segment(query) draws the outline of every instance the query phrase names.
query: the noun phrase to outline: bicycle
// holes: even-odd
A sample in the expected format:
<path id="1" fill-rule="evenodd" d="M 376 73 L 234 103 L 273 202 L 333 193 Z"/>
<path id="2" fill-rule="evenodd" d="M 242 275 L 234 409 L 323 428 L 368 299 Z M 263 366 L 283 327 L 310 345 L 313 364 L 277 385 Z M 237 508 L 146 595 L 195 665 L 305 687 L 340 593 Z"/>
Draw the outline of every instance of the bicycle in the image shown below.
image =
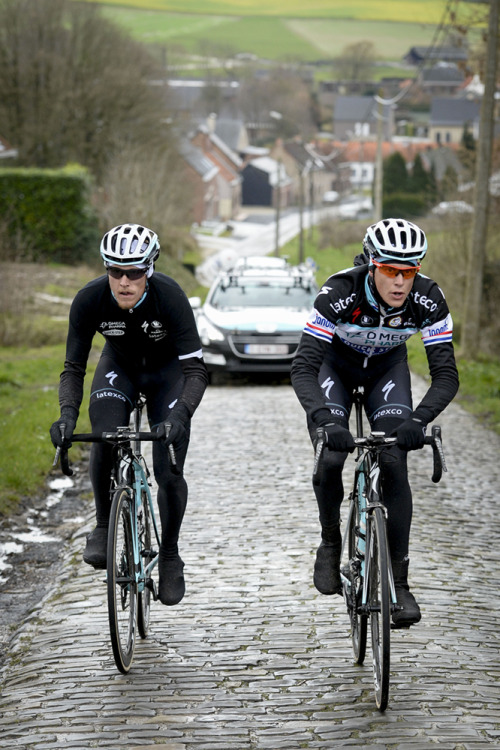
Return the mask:
<path id="1" fill-rule="evenodd" d="M 74 434 L 70 442 L 109 443 L 113 446 L 113 465 L 110 488 L 111 506 L 108 532 L 106 578 L 109 625 L 113 655 L 118 670 L 124 674 L 130 670 L 136 642 L 136 626 L 142 640 L 147 637 L 150 623 L 151 596 L 157 601 L 157 588 L 152 574 L 158 562 L 160 539 L 151 492 L 150 472 L 141 450 L 141 441 L 155 441 L 159 439 L 155 433 L 140 431 L 145 400 L 141 395 L 134 405 L 131 420 L 133 427 L 119 427 L 114 431 L 105 432 L 100 435 L 90 434 Z M 69 477 L 74 473 L 69 465 L 68 446 L 56 451 L 54 466 L 61 460 L 61 471 Z M 170 461 L 174 470 L 176 466 L 174 447 L 169 446 Z"/>
<path id="2" fill-rule="evenodd" d="M 367 436 L 363 436 L 363 405 L 364 389 L 358 386 L 353 393 L 353 402 L 355 407 L 356 435 L 354 442 L 358 450 L 352 491 L 349 496 L 349 511 L 342 546 L 342 560 L 346 561 L 341 570 L 342 591 L 350 621 L 353 654 L 355 663 L 363 665 L 366 654 L 368 620 L 370 624 L 375 698 L 377 707 L 382 713 L 387 708 L 389 695 L 390 667 L 390 640 L 391 616 L 398 609 L 387 534 L 387 510 L 384 504 L 380 476 L 380 452 L 388 446 L 396 444 L 397 437 L 386 437 L 385 433 L 373 431 Z M 433 426 L 431 435 L 425 437 L 424 444 L 432 446 L 434 463 L 432 480 L 435 484 L 440 481 L 443 471 L 447 470 L 443 453 L 440 426 Z M 318 472 L 321 454 L 326 440 L 324 430 L 318 428 L 314 472 Z"/>

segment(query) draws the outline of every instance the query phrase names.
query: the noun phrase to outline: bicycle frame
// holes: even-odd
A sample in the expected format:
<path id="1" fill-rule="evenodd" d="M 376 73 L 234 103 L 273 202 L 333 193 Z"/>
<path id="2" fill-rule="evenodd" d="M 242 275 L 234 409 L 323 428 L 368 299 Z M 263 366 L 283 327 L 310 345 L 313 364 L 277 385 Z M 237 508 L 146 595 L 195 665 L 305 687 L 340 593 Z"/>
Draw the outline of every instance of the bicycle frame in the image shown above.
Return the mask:
<path id="1" fill-rule="evenodd" d="M 158 561 L 158 555 L 144 567 L 140 554 L 138 534 L 140 513 L 143 503 L 143 493 L 145 493 L 154 530 L 156 542 L 159 548 L 160 538 L 150 486 L 149 477 L 141 455 L 136 452 L 138 448 L 138 441 L 134 441 L 134 449 L 128 444 L 119 444 L 115 446 L 118 454 L 116 463 L 119 469 L 119 477 L 115 476 L 117 468 L 113 469 L 110 493 L 111 498 L 119 488 L 126 489 L 130 487 L 133 492 L 133 501 L 131 505 L 131 520 L 135 573 L 135 578 L 139 593 L 143 591 Z M 118 428 L 125 432 L 129 428 Z M 106 438 L 106 432 L 102 437 Z"/>
<path id="2" fill-rule="evenodd" d="M 353 503 L 356 502 L 360 523 L 356 535 L 356 543 L 355 547 L 356 561 L 360 567 L 360 573 L 363 580 L 361 603 L 351 602 L 351 606 L 358 608 L 361 613 L 369 615 L 368 592 L 371 555 L 370 543 L 371 545 L 370 525 L 374 509 L 380 506 L 387 520 L 387 511 L 381 497 L 380 483 L 381 475 L 379 463 L 375 458 L 380 449 L 366 447 L 362 448 L 358 446 L 353 488 L 351 492 L 347 528 L 350 529 L 351 519 L 356 510 Z M 364 388 L 357 388 L 354 393 L 354 399 L 357 439 L 363 438 L 363 402 Z M 396 595 L 392 570 L 390 566 L 388 572 L 392 609 L 397 606 Z M 341 578 L 344 589 L 351 587 L 351 582 L 341 570 Z M 345 559 L 345 551 L 348 541 L 346 533 L 343 540 L 342 551 L 342 559 Z M 370 438 L 384 438 L 384 433 L 371 432 Z"/>
<path id="3" fill-rule="evenodd" d="M 358 464 L 355 475 L 355 485 L 357 489 L 355 496 L 358 506 L 360 522 L 360 528 L 357 536 L 356 553 L 360 560 L 363 583 L 361 601 L 358 607 L 361 613 L 370 614 L 370 606 L 368 602 L 368 592 L 370 576 L 370 567 L 372 559 L 370 526 L 375 508 L 381 508 L 384 516 L 387 521 L 387 510 L 381 497 L 380 486 L 380 478 L 381 472 L 378 460 L 374 459 L 373 449 L 365 449 L 358 456 Z M 392 612 L 397 606 L 397 602 L 392 567 L 388 567 L 388 575 L 392 607 Z M 366 489 L 367 483 L 369 487 L 369 497 Z M 369 476 L 369 483 L 366 482 L 365 476 Z M 372 432 L 372 437 L 378 434 Z"/>
<path id="4" fill-rule="evenodd" d="M 126 427 L 119 427 L 116 432 L 124 434 L 124 442 L 115 444 L 114 449 L 117 453 L 111 476 L 110 499 L 118 489 L 131 487 L 133 491 L 133 501 L 131 505 L 132 516 L 131 520 L 134 560 L 135 578 L 139 594 L 144 590 L 158 561 L 158 554 L 144 567 L 144 562 L 140 554 L 138 534 L 140 511 L 143 504 L 143 493 L 145 493 L 153 526 L 157 546 L 160 547 L 160 538 L 149 481 L 150 474 L 140 450 L 140 430 L 142 418 L 142 413 L 145 403 L 144 397 L 140 397 L 135 405 L 133 415 L 134 433 L 130 434 L 130 429 Z M 104 433 L 103 438 L 109 435 L 114 433 Z"/>

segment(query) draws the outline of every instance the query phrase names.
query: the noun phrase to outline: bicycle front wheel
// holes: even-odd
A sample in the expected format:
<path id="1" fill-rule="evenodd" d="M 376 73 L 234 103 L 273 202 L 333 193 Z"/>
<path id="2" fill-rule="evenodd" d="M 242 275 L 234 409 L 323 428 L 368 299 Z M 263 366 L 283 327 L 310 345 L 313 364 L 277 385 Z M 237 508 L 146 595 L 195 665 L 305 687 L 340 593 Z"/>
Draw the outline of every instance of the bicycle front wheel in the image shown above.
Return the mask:
<path id="1" fill-rule="evenodd" d="M 132 526 L 132 499 L 128 488 L 120 488 L 115 493 L 112 504 L 108 538 L 107 561 L 107 579 L 108 609 L 111 641 L 114 658 L 119 671 L 125 674 L 129 671 L 134 653 L 136 628 L 137 587 L 135 577 Z"/>
<path id="2" fill-rule="evenodd" d="M 380 711 L 384 711 L 388 705 L 390 670 L 390 628 L 391 606 L 388 566 L 390 563 L 388 551 L 385 516 L 382 508 L 376 507 L 373 511 L 370 527 L 371 538 L 369 568 L 369 595 L 371 638 L 375 695 L 377 707 Z"/>
<path id="3" fill-rule="evenodd" d="M 155 554 L 152 549 L 152 533 L 151 514 L 147 494 L 143 490 L 141 507 L 138 514 L 139 553 L 142 559 L 142 566 L 144 571 L 154 558 Z M 148 634 L 150 620 L 151 590 L 148 579 L 151 579 L 151 575 L 145 572 L 144 588 L 138 594 L 138 609 L 137 616 L 139 633 L 141 638 L 146 638 Z"/>
<path id="4" fill-rule="evenodd" d="M 360 516 L 357 496 L 356 496 L 349 518 L 347 531 L 348 537 L 348 554 L 349 558 L 348 575 L 351 586 L 348 598 L 348 611 L 350 620 L 353 655 L 356 664 L 363 665 L 366 653 L 367 633 L 367 617 L 366 613 L 361 614 L 359 610 L 363 581 L 361 573 L 362 567 L 362 561 L 359 555 Z"/>

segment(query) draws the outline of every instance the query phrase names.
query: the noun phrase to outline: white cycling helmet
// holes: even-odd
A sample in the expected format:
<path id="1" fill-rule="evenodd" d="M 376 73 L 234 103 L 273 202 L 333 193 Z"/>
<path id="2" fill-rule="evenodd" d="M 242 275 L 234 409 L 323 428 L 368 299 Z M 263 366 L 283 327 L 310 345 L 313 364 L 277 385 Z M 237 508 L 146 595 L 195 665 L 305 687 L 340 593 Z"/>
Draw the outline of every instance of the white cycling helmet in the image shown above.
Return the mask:
<path id="1" fill-rule="evenodd" d="M 151 230 L 138 224 L 123 224 L 113 228 L 106 233 L 101 241 L 100 252 L 105 265 L 136 265 L 150 268 L 159 256 L 160 246 L 157 234 Z"/>
<path id="2" fill-rule="evenodd" d="M 425 256 L 427 249 L 427 242 L 425 234 L 418 226 L 406 220 L 390 218 L 382 220 L 368 227 L 363 242 L 363 247 L 370 260 L 374 259 L 383 262 L 403 262 L 417 265 Z"/>

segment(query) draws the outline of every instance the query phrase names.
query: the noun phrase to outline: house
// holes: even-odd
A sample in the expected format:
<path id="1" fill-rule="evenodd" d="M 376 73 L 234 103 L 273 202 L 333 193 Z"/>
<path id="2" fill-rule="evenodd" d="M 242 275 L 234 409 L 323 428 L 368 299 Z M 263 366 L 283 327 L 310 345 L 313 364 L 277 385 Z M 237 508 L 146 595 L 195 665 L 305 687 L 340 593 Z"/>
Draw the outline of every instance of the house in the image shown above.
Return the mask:
<path id="1" fill-rule="evenodd" d="M 217 178 L 220 169 L 212 161 L 205 156 L 202 150 L 194 145 L 189 140 L 185 139 L 180 143 L 179 151 L 185 163 L 185 176 L 192 190 L 194 198 L 192 221 L 200 224 L 204 221 L 214 221 L 219 219 L 219 182 Z"/>
<path id="2" fill-rule="evenodd" d="M 439 61 L 458 64 L 465 64 L 468 58 L 468 54 L 466 49 L 462 47 L 448 46 L 435 47 L 413 46 L 403 58 L 407 64 L 414 66 L 420 66 L 427 62 L 439 62 Z"/>
<path id="3" fill-rule="evenodd" d="M 378 104 L 373 96 L 348 96 L 336 95 L 334 99 L 333 116 L 333 130 L 336 140 L 345 141 L 362 138 L 373 139 L 377 138 L 378 122 Z M 390 140 L 394 132 L 394 120 L 393 109 L 391 105 L 384 105 L 382 109 L 383 135 L 383 140 Z"/>
<path id="4" fill-rule="evenodd" d="M 277 206 L 279 201 L 279 205 L 283 208 L 292 204 L 292 189 L 293 183 L 281 162 L 268 156 L 261 156 L 247 162 L 241 171 L 242 181 L 242 205 Z"/>
<path id="5" fill-rule="evenodd" d="M 241 205 L 241 181 L 240 171 L 244 163 L 239 155 L 228 146 L 214 131 L 211 126 L 215 125 L 214 120 L 209 118 L 209 125 L 200 125 L 191 139 L 191 143 L 201 151 L 206 159 L 219 169 L 215 178 L 218 186 L 219 202 L 219 213 L 218 218 L 222 221 L 227 221 L 237 216 Z"/>
<path id="6" fill-rule="evenodd" d="M 377 158 L 377 143 L 373 141 L 358 140 L 346 142 L 334 142 L 334 146 L 339 149 L 339 163 L 344 168 L 350 170 L 350 179 L 353 190 L 370 190 L 374 183 Z M 431 149 L 436 148 L 436 144 L 432 144 L 426 139 L 396 138 L 390 141 L 385 141 L 381 143 L 383 160 L 397 152 L 401 153 L 408 167 L 411 168 L 417 154 L 424 155 Z"/>
<path id="7" fill-rule="evenodd" d="M 211 114 L 207 119 L 207 124 L 211 131 L 229 148 L 235 153 L 241 156 L 250 145 L 250 141 L 248 131 L 242 119 L 222 117 Z"/>
<path id="8" fill-rule="evenodd" d="M 465 75 L 463 71 L 458 68 L 456 64 L 445 62 L 440 62 L 429 68 L 424 68 L 420 73 L 418 77 L 419 84 L 423 92 L 433 95 L 453 95 L 464 85 Z"/>
<path id="9" fill-rule="evenodd" d="M 477 141 L 479 135 L 480 105 L 479 101 L 458 98 L 444 97 L 434 97 L 431 102 L 431 107 L 429 125 L 429 137 L 431 141 L 440 144 L 459 144 L 462 140 L 465 126 Z"/>
<path id="10" fill-rule="evenodd" d="M 446 173 L 449 169 L 453 170 L 457 176 L 457 181 L 459 185 L 465 176 L 465 170 L 457 154 L 457 147 L 438 146 L 436 143 L 433 148 L 426 149 L 421 155 L 423 166 L 428 171 L 432 170 L 438 183 L 442 181 Z"/>
<path id="11" fill-rule="evenodd" d="M 296 138 L 289 141 L 277 140 L 275 145 L 271 150 L 270 155 L 283 164 L 293 183 L 291 194 L 291 200 L 296 205 L 300 205 L 302 199 L 304 205 L 316 205 L 320 204 L 325 193 L 333 191 L 340 193 L 344 192 L 348 186 L 342 178 L 342 171 L 339 166 L 338 159 L 339 149 L 327 148 L 325 143 L 303 143 L 300 139 Z"/>
<path id="12" fill-rule="evenodd" d="M 240 84 L 235 80 L 219 79 L 213 78 L 209 80 L 201 79 L 169 78 L 168 83 L 168 108 L 176 118 L 183 117 L 190 120 L 194 112 L 203 117 L 216 107 L 221 108 L 236 99 Z M 164 81 L 156 81 L 152 85 L 164 86 Z"/>

